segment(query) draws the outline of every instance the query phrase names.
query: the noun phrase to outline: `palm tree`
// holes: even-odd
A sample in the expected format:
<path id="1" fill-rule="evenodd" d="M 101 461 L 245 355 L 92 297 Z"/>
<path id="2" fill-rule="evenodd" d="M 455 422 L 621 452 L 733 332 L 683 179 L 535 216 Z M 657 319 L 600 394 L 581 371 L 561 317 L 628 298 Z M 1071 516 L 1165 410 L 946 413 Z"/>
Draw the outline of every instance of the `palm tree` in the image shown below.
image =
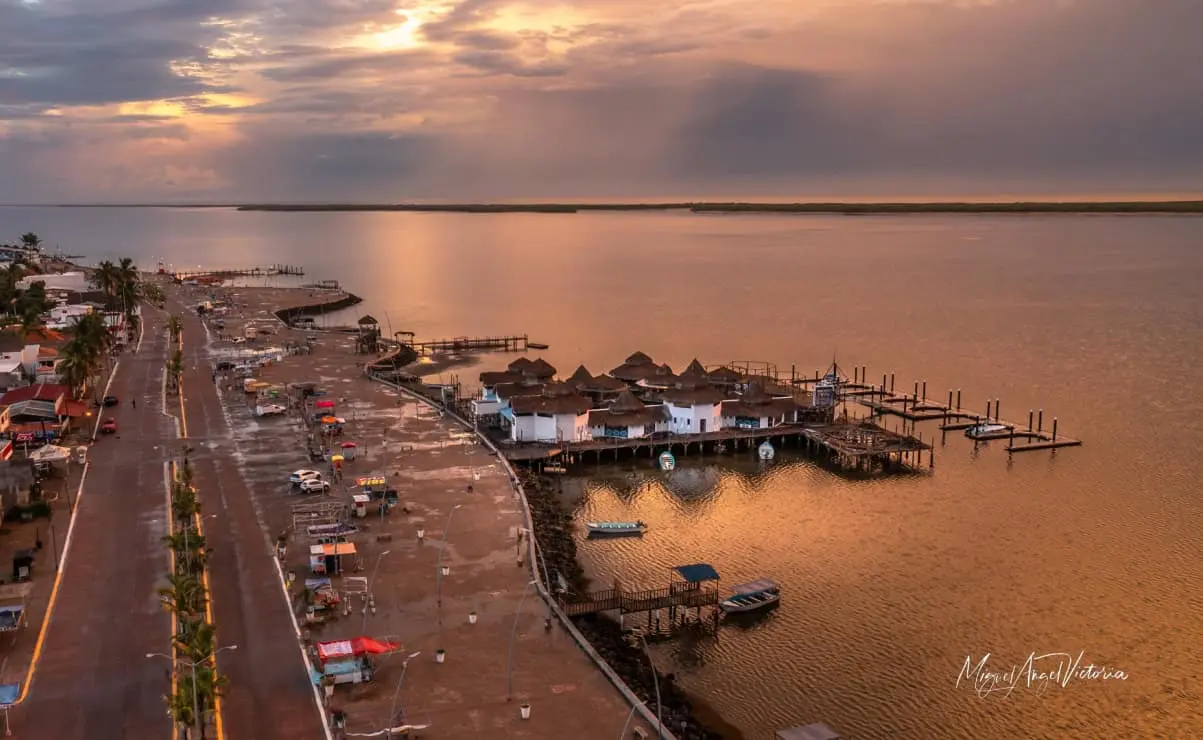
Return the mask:
<path id="1" fill-rule="evenodd" d="M 40 251 L 42 241 L 36 233 L 28 232 L 21 236 L 21 242 L 23 246 L 31 250 Z"/>
<path id="2" fill-rule="evenodd" d="M 207 601 L 207 595 L 201 580 L 195 576 L 185 573 L 168 575 L 169 586 L 158 589 L 160 602 L 166 611 L 176 613 L 181 619 L 181 625 L 184 617 L 204 613 Z"/>
<path id="3" fill-rule="evenodd" d="M 173 515 L 177 521 L 191 520 L 201 509 L 194 489 L 187 485 L 177 484 L 172 496 L 172 505 Z"/>
<path id="4" fill-rule="evenodd" d="M 172 314 L 169 319 L 167 325 L 171 339 L 172 344 L 178 344 L 182 335 L 183 325 L 182 321 L 179 316 Z"/>
<path id="5" fill-rule="evenodd" d="M 77 342 L 73 340 L 65 346 L 60 354 L 61 359 L 57 366 L 57 373 L 61 381 L 70 388 L 73 397 L 79 398 L 90 376 L 90 368 L 88 362 L 81 352 Z"/>
<path id="6" fill-rule="evenodd" d="M 175 693 L 170 695 L 165 695 L 164 699 L 173 721 L 179 725 L 182 730 L 181 736 L 189 740 L 191 736 L 191 728 L 195 726 L 192 686 L 190 675 L 181 674 L 177 682 Z"/>
<path id="7" fill-rule="evenodd" d="M 118 268 L 110 261 L 106 260 L 98 264 L 91 277 L 91 282 L 108 296 L 112 297 L 117 293 L 118 277 Z"/>

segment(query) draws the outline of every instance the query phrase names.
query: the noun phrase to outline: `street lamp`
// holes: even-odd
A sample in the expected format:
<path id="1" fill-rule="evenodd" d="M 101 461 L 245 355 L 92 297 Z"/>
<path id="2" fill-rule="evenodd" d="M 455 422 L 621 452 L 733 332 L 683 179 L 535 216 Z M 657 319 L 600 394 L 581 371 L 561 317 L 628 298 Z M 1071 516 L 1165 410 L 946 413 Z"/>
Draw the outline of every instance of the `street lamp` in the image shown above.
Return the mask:
<path id="1" fill-rule="evenodd" d="M 525 532 L 529 538 L 535 553 L 542 568 L 542 581 L 549 597 L 554 593 L 552 589 L 550 578 L 550 573 L 543 555 L 542 549 L 539 545 L 535 536 L 533 529 L 522 528 L 520 531 Z M 552 615 L 552 610 L 550 600 L 548 603 L 548 613 L 549 619 Z M 534 567 L 536 578 L 539 577 L 539 569 L 537 565 Z"/>
<path id="2" fill-rule="evenodd" d="M 444 527 L 438 561 L 438 570 L 436 576 L 436 601 L 440 609 L 439 614 L 440 626 L 441 624 L 441 578 L 445 575 L 449 575 L 449 567 L 443 566 L 443 559 L 446 548 L 448 534 L 452 518 L 456 510 L 460 509 L 463 504 L 456 504 L 450 510 Z"/>
<path id="3" fill-rule="evenodd" d="M 518 620 L 526 597 L 530 591 L 530 587 L 537 584 L 538 580 L 531 580 L 526 585 L 517 606 L 510 640 L 507 661 L 507 701 L 512 701 L 513 671 L 513 654 L 518 625 Z"/>
<path id="4" fill-rule="evenodd" d="M 197 726 L 197 736 L 203 734 L 203 723 L 201 719 L 199 707 L 199 697 L 196 678 L 196 666 L 214 659 L 214 668 L 216 655 L 223 651 L 234 651 L 239 647 L 235 644 L 215 649 L 212 654 L 198 661 L 189 661 L 178 657 L 156 652 L 146 653 L 146 658 L 161 657 L 190 666 L 192 679 L 193 719 Z"/>
<path id="5" fill-rule="evenodd" d="M 374 598 L 374 585 L 376 581 L 376 576 L 381 562 L 384 556 L 390 554 L 391 550 L 384 550 L 378 554 L 377 558 L 368 583 L 368 591 L 367 598 Z M 361 632 L 365 632 L 368 613 L 367 606 L 365 602 L 361 628 Z"/>
<path id="6" fill-rule="evenodd" d="M 639 638 L 644 650 L 653 678 L 657 704 L 657 736 L 659 740 L 663 740 L 662 710 L 661 695 L 658 678 L 658 674 L 651 658 L 650 651 L 647 644 L 644 633 L 640 630 L 636 630 L 635 632 Z"/>
<path id="7" fill-rule="evenodd" d="M 394 693 L 386 730 L 386 737 L 391 739 L 392 735 L 393 724 L 396 716 L 396 706 L 399 695 L 406 673 L 409 661 L 421 654 L 419 650 L 410 654 L 403 660 L 402 667 L 402 671 L 399 677 Z"/>

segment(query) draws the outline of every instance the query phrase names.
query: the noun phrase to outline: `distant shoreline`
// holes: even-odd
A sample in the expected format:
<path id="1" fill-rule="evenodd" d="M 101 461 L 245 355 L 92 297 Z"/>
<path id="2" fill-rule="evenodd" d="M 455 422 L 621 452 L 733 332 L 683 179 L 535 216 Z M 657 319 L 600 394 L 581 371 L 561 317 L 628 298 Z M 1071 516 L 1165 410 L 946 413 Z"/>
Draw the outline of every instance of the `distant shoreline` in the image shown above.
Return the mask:
<path id="1" fill-rule="evenodd" d="M 266 203 L 258 204 L 66 204 L 39 207 L 74 208 L 153 208 L 232 209 L 251 212 L 406 212 L 488 214 L 519 213 L 568 214 L 586 212 L 688 211 L 694 213 L 859 215 L 954 214 L 1203 214 L 1203 200 L 1168 200 L 1164 201 L 1114 201 L 918 202 L 802 202 L 782 203 L 760 202 L 624 202 L 602 203 L 471 203 L 437 204 L 403 203 L 347 204 L 343 203 L 311 204 Z"/>
<path id="2" fill-rule="evenodd" d="M 753 202 L 609 203 L 585 204 L 548 203 L 534 204 L 501 204 L 479 203 L 455 204 L 250 204 L 238 206 L 238 211 L 295 212 L 437 212 L 464 213 L 544 213 L 569 214 L 582 212 L 685 211 L 696 213 L 730 213 L 875 215 L 941 213 L 951 214 L 1016 213 L 1203 214 L 1203 201 L 1168 201 L 1146 202 L 1005 202 L 981 203 L 959 202 L 900 203 L 828 202 L 773 203 Z"/>

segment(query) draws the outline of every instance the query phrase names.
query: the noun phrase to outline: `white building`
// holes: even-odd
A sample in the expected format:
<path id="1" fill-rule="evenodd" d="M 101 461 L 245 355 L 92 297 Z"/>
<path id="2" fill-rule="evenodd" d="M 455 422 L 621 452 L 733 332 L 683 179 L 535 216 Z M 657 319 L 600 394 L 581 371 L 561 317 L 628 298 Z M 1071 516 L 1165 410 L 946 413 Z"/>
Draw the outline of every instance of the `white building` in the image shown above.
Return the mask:
<path id="1" fill-rule="evenodd" d="M 721 404 L 725 397 L 723 392 L 707 384 L 683 382 L 681 387 L 662 392 L 661 397 L 669 417 L 669 430 L 676 434 L 700 434 L 718 431 L 723 428 L 722 421 Z"/>
<path id="2" fill-rule="evenodd" d="M 798 406 L 793 397 L 778 397 L 767 395 L 760 383 L 752 382 L 738 399 L 723 402 L 721 408 L 723 428 L 742 429 L 765 429 L 796 420 Z"/>
<path id="3" fill-rule="evenodd" d="M 624 390 L 606 409 L 594 409 L 589 412 L 588 425 L 590 437 L 594 439 L 610 438 L 617 439 L 635 439 L 649 436 L 657 432 L 668 431 L 668 414 L 665 406 L 655 405 L 645 405 L 628 390 Z"/>
<path id="4" fill-rule="evenodd" d="M 510 440 L 514 442 L 568 442 L 586 441 L 591 438 L 588 425 L 590 411 L 592 404 L 590 400 L 576 393 L 573 387 L 560 383 L 546 385 L 541 395 L 523 395 L 512 398 L 508 409 Z"/>
<path id="5" fill-rule="evenodd" d="M 18 281 L 18 287 L 26 291 L 34 282 L 44 282 L 46 291 L 84 292 L 92 288 L 84 272 L 67 272 L 59 274 L 46 274 L 30 275 Z"/>

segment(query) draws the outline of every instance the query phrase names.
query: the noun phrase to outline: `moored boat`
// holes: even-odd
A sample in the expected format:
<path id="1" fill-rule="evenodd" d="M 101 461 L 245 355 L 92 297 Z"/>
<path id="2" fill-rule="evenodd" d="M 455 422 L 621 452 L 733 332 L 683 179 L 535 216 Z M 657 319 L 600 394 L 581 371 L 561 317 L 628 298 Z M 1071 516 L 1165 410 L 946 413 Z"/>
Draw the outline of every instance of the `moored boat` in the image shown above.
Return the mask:
<path id="1" fill-rule="evenodd" d="M 1004 424 L 988 422 L 983 422 L 970 427 L 965 430 L 965 435 L 972 439 L 977 439 L 986 438 L 1010 431 L 1010 427 Z"/>
<path id="2" fill-rule="evenodd" d="M 675 458 L 670 451 L 665 451 L 660 454 L 659 459 L 659 466 L 662 471 L 671 471 L 675 469 Z"/>
<path id="3" fill-rule="evenodd" d="M 759 445 L 758 450 L 758 456 L 761 461 L 770 461 L 774 459 L 775 455 L 775 449 L 771 443 L 766 440 Z"/>
<path id="4" fill-rule="evenodd" d="M 733 594 L 729 597 L 720 602 L 720 608 L 727 613 L 749 612 L 767 607 L 780 601 L 780 586 L 767 578 L 732 587 Z"/>
<path id="5" fill-rule="evenodd" d="M 634 535 L 641 535 L 647 527 L 642 521 L 636 521 L 634 522 L 587 522 L 587 527 L 589 535 L 629 536 Z"/>

